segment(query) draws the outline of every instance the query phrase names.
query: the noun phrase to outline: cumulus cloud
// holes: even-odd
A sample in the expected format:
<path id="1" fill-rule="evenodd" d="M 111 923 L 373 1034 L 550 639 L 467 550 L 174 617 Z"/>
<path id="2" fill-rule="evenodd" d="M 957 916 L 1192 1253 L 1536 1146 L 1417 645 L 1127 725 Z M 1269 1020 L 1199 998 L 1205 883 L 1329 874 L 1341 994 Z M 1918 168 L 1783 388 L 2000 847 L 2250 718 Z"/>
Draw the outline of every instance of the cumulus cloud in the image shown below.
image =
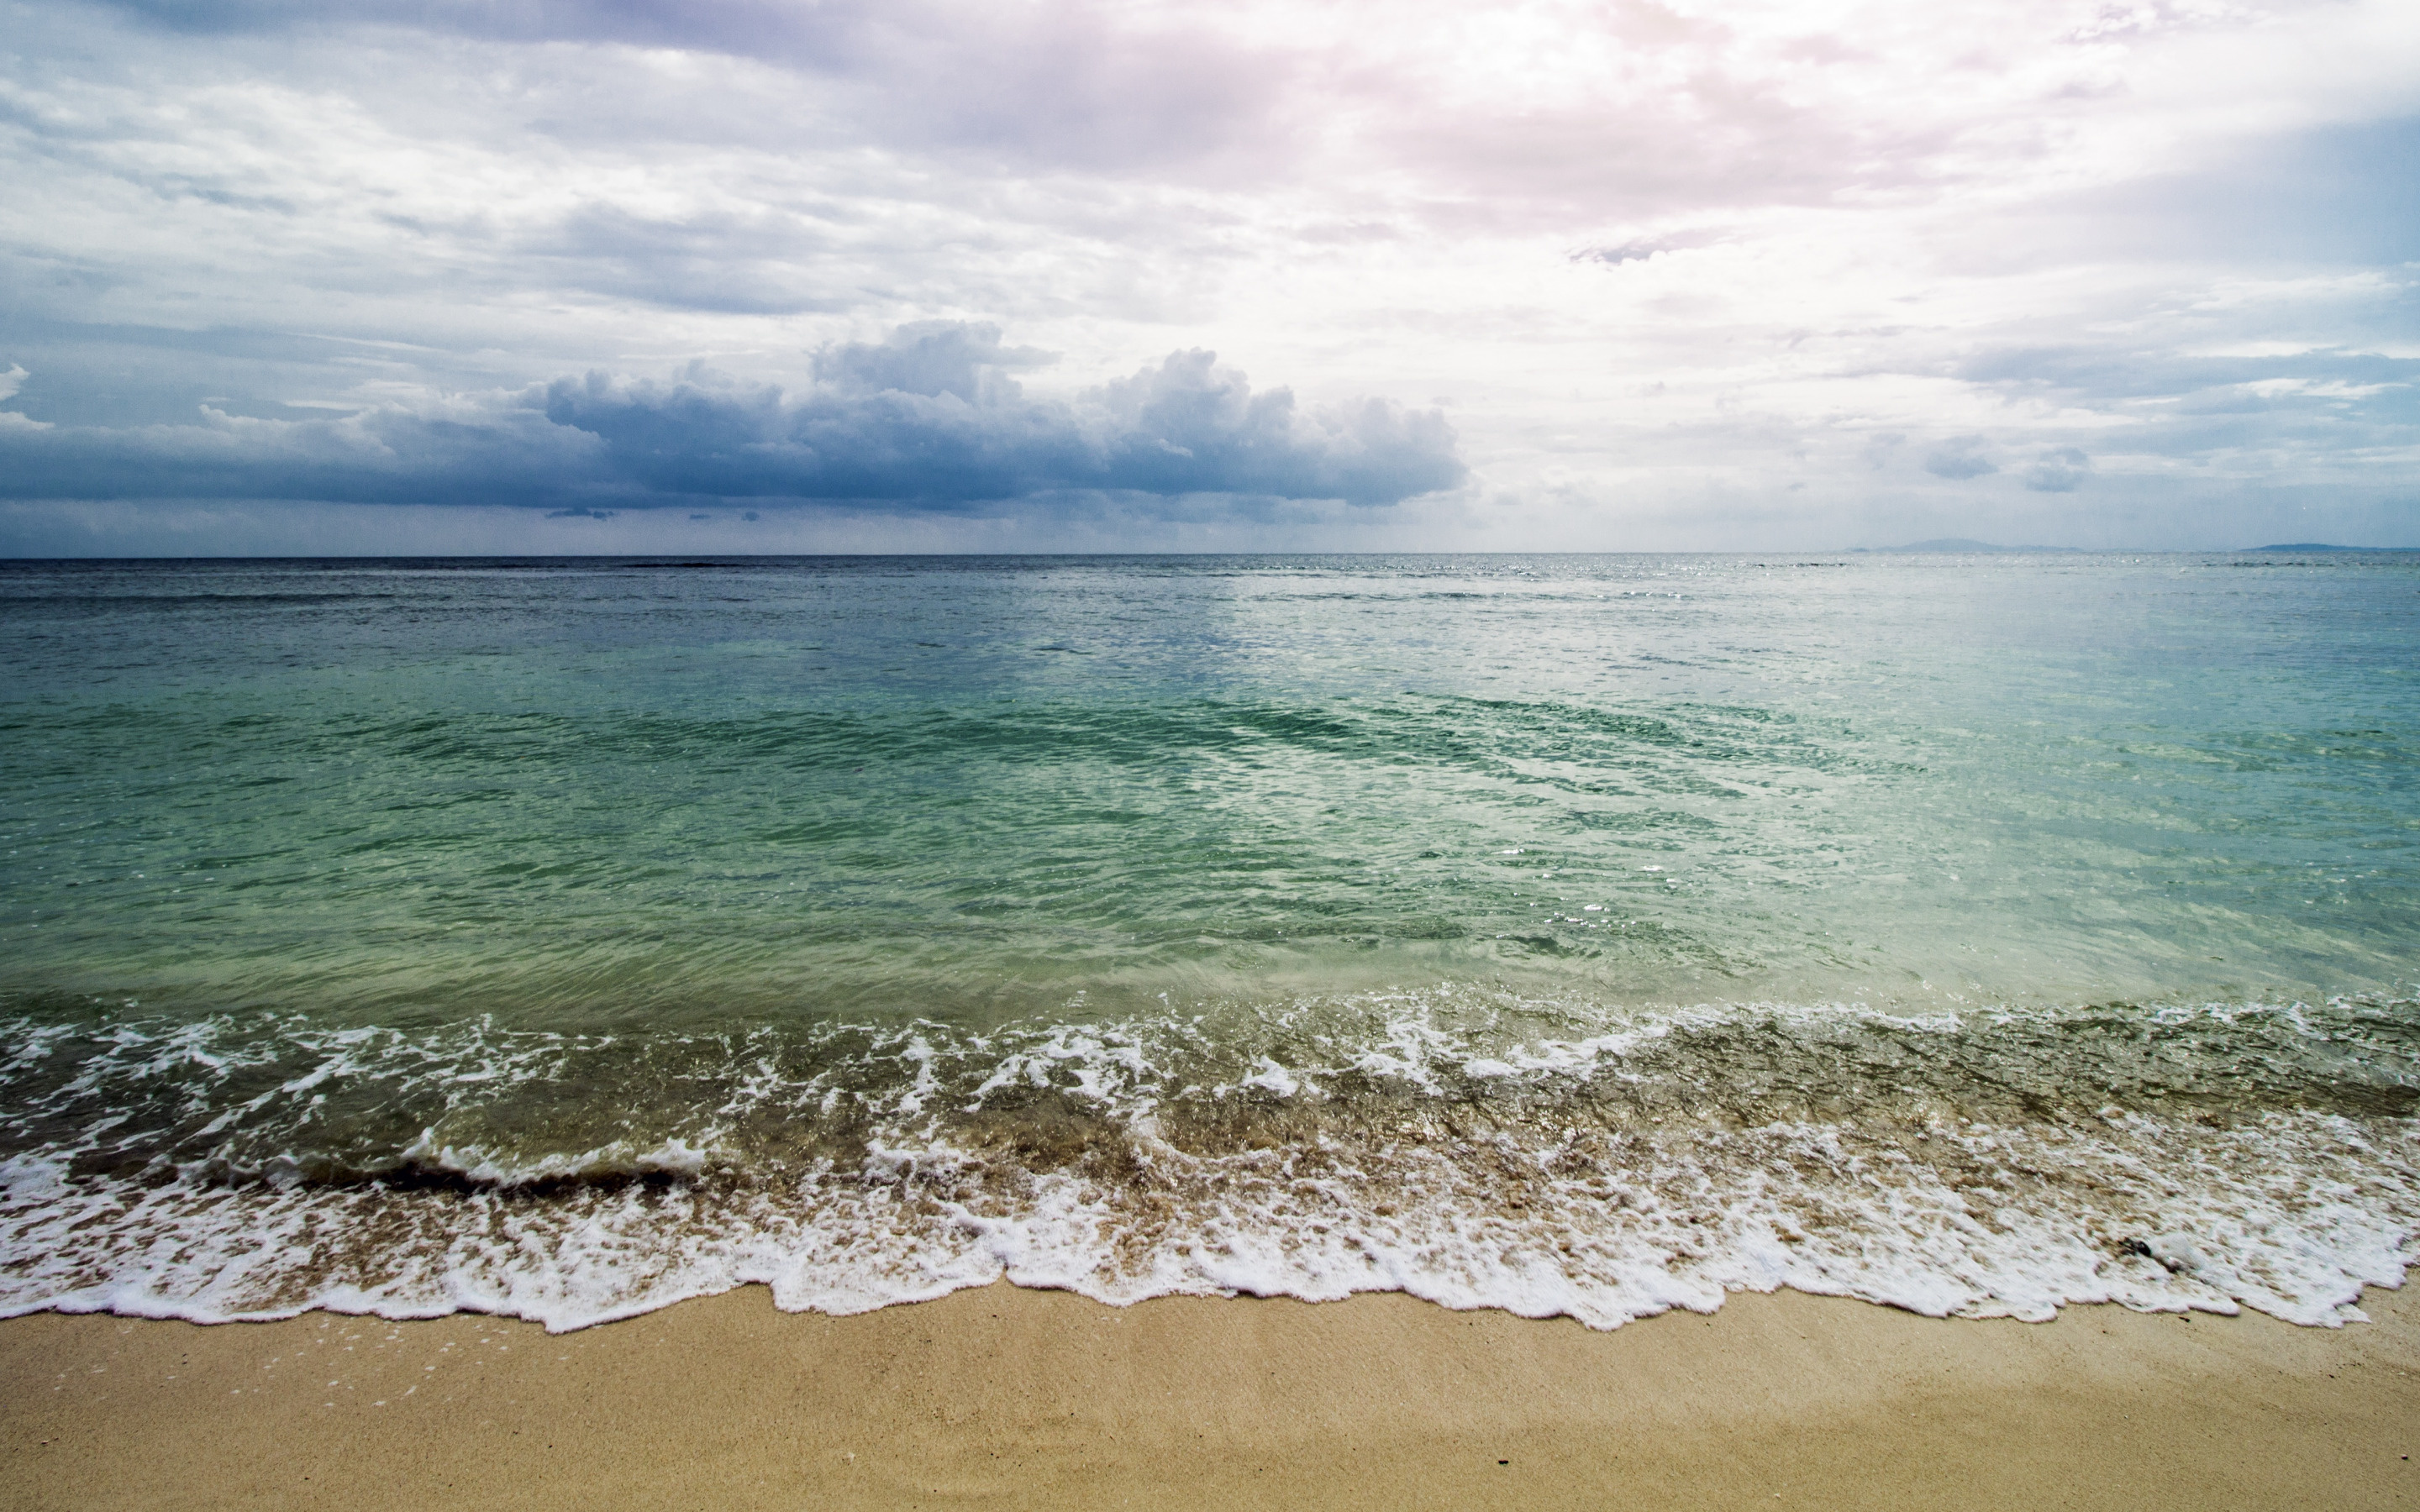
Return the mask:
<path id="1" fill-rule="evenodd" d="M 1320 7 L 970 0 L 0 0 L 0 176 L 20 213 L 0 243 L 0 495 L 510 503 L 515 520 L 590 545 L 694 522 L 704 542 L 764 499 L 772 534 L 806 517 L 769 501 L 833 500 L 816 517 L 899 516 L 903 535 L 1074 520 L 1343 520 L 1354 543 L 1484 546 L 1643 548 L 1838 541 L 1886 513 L 1916 536 L 1992 533 L 2018 507 L 2028 538 L 2207 544 L 2339 531 L 2406 541 L 2420 449 L 2420 222 L 2404 184 L 2420 132 L 2420 39 L 2408 0 L 2094 6 L 2046 22 L 2045 0 L 1874 0 L 1835 14 L 1775 0 L 1729 7 L 1549 0 L 1497 8 L 1356 0 Z M 1062 369 L 956 318 L 972 311 L 1067 355 Z M 2210 501 L 2226 489 L 2292 520 L 2222 523 Z M 1385 401 L 1312 402 L 1453 393 L 1452 421 Z M 1390 508 L 1461 474 L 1466 455 L 1487 486 Z M 1205 355 L 1214 348 L 1297 392 L 1252 386 Z M 2306 501 L 2383 501 L 2327 527 Z"/>
<path id="2" fill-rule="evenodd" d="M 2044 452 L 2024 475 L 2024 485 L 2029 491 L 2063 493 L 2076 490 L 2090 474 L 2090 459 L 2081 448 L 2064 447 Z"/>
<path id="3" fill-rule="evenodd" d="M 0 430 L 0 496 L 22 498 L 210 497 L 551 505 L 556 517 L 611 517 L 603 505 L 635 508 L 714 500 L 861 501 L 942 511 L 1066 492 L 1325 500 L 1378 507 L 1460 484 L 1466 473 L 1444 417 L 1375 398 L 1306 409 L 1284 388 L 1258 391 L 1205 350 L 1181 351 L 1129 377 L 1065 399 L 1028 395 L 1013 372 L 1047 364 L 1048 353 L 1003 346 L 996 326 L 926 321 L 900 327 L 885 342 L 833 344 L 814 355 L 814 381 L 796 393 L 694 368 L 668 381 L 591 372 L 514 393 L 370 407 L 349 415 L 295 420 L 237 416 L 206 406 L 199 424 Z"/>
<path id="4" fill-rule="evenodd" d="M 1054 355 L 1032 348 L 1001 347 L 997 327 L 966 322 L 930 321 L 900 325 L 884 343 L 836 343 L 816 352 L 813 366 L 815 378 L 844 392 L 864 394 L 890 392 L 936 397 L 948 393 L 970 405 L 1016 400 L 1021 393 L 1010 372 L 1049 365 Z"/>

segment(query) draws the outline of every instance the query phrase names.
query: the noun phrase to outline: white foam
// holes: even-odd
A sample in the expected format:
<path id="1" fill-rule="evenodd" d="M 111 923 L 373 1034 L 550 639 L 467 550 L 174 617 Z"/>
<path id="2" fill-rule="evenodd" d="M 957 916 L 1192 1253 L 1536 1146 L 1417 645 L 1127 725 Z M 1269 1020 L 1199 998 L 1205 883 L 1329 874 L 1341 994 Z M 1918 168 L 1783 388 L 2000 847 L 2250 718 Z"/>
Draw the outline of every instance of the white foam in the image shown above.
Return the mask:
<path id="1" fill-rule="evenodd" d="M 1256 1061 L 1255 1072 L 1240 1079 L 1237 1086 L 1247 1088 L 1256 1088 L 1284 1098 L 1295 1096 L 1303 1090 L 1303 1083 L 1295 1073 L 1270 1057 L 1261 1057 Z"/>
<path id="2" fill-rule="evenodd" d="M 1466 1107 L 1470 1087 L 1534 1091 L 1634 1074 L 1626 1059 L 1694 1026 L 1838 1021 L 1840 1009 L 1687 1010 L 1575 1034 L 1480 1038 L 1441 1021 L 1434 1001 L 1400 999 L 1360 1033 L 1285 1027 L 1289 1055 L 1254 1054 L 1208 1088 L 1183 1082 L 1146 1029 L 1094 1024 L 952 1037 L 934 1025 L 867 1034 L 867 1055 L 902 1072 L 861 1095 L 876 1128 L 861 1159 L 768 1165 L 717 1134 L 766 1108 L 829 1109 L 844 1095 L 829 1069 L 801 1079 L 747 1050 L 711 1119 L 681 1135 L 526 1157 L 427 1131 L 402 1154 L 413 1168 L 460 1177 L 456 1186 L 225 1179 L 225 1162 L 195 1162 L 168 1180 L 80 1174 L 63 1150 L 0 1162 L 0 1315 L 53 1308 L 214 1321 L 328 1308 L 402 1319 L 475 1309 L 573 1329 L 753 1282 L 770 1286 L 781 1307 L 848 1314 L 1002 1279 L 1124 1304 L 1159 1295 L 1284 1295 L 1317 1301 L 1378 1289 L 1607 1328 L 1676 1306 L 1710 1311 L 1730 1291 L 1790 1288 L 1869 1299 L 1935 1316 L 2045 1318 L 2076 1302 L 2226 1312 L 2248 1306 L 2294 1322 L 2333 1326 L 2352 1318 L 2363 1287 L 2400 1285 L 2420 1231 L 2420 1122 L 2283 1108 L 2225 1123 L 2133 1111 L 2031 1121 L 1921 1118 L 1612 1125 L 1547 1114 L 1486 1123 L 1313 1121 L 1287 1139 L 1213 1149 L 1169 1134 L 1186 1110 L 1240 1093 L 1311 1117 L 1335 1108 L 1346 1072 L 1381 1081 L 1408 1111 Z M 1043 1088 L 1094 1111 L 1125 1159 L 1026 1169 L 932 1113 Z M 374 1034 L 337 1043 L 304 1091 L 372 1062 L 443 1081 L 450 1064 L 512 1081 L 561 1063 L 565 1043 L 500 1042 L 451 1057 Z M 208 1035 L 117 1038 L 108 1066 L 196 1065 L 238 1057 Z M 1896 1026 L 1920 1035 L 1962 1032 L 1945 1017 Z"/>

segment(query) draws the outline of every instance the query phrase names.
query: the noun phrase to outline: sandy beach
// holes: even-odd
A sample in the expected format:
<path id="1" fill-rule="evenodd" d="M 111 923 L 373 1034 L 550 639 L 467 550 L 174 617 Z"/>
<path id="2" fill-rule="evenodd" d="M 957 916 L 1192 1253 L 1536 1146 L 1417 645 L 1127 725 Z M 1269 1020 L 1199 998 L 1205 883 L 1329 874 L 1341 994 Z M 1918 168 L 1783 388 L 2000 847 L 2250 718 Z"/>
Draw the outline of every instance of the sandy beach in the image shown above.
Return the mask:
<path id="1" fill-rule="evenodd" d="M 265 1507 L 1525 1506 L 2199 1507 L 2420 1506 L 2420 1297 L 2372 1291 L 2367 1323 L 2323 1331 L 2267 1319 L 2074 1308 L 2052 1324 L 1931 1319 L 1855 1302 L 1785 1294 L 1738 1296 L 1714 1317 L 1677 1312 L 1606 1333 L 1374 1294 L 1340 1304 L 1165 1299 L 1123 1309 L 1003 1285 L 853 1318 L 780 1314 L 759 1287 L 568 1335 L 475 1315 L 409 1323 L 317 1314 L 284 1322 L 220 1326 L 43 1314 L 0 1323 L 0 1504 L 12 1508 Z"/>

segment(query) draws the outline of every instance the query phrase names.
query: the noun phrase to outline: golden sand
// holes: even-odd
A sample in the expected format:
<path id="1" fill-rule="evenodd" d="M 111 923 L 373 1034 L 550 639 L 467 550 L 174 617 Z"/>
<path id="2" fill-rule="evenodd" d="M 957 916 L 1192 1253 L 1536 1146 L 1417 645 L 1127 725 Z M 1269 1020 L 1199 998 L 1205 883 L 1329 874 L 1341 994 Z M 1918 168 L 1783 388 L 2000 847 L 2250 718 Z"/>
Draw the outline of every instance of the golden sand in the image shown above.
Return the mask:
<path id="1" fill-rule="evenodd" d="M 855 1318 L 781 1314 L 756 1288 L 569 1335 L 474 1316 L 403 1324 L 318 1314 L 287 1322 L 218 1326 L 42 1315 L 0 1323 L 0 1504 L 12 1508 L 260 1506 L 344 1508 L 1354 1507 L 2420 1507 L 2420 1296 L 2371 1292 L 2372 1323 L 2330 1331 L 2268 1320 L 2074 1308 L 2053 1324 L 1934 1320 L 1854 1302 L 1790 1295 L 1735 1297 L 1714 1317 L 1671 1314 L 1606 1334 L 1373 1294 L 1340 1304 L 1167 1299 L 1123 1309 L 1003 1285 Z"/>

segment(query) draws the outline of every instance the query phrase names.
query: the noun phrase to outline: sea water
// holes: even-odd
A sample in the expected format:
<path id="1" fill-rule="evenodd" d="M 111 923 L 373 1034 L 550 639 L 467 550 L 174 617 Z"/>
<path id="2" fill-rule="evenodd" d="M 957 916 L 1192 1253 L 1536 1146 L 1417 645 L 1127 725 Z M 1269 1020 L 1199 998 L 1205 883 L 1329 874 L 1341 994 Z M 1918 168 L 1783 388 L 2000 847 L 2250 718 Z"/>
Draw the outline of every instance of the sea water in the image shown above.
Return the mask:
<path id="1" fill-rule="evenodd" d="M 233 1319 L 322 1306 L 407 1318 L 476 1308 L 570 1328 L 757 1281 L 784 1307 L 852 1312 L 1005 1278 L 1121 1303 L 1159 1294 L 1404 1292 L 1599 1325 L 1782 1285 L 1944 1314 L 2040 1318 L 2086 1300 L 2338 1322 L 2412 1261 L 2420 1209 L 2420 555 L 2244 554 L 327 561 L 0 563 L 0 1305 Z"/>

